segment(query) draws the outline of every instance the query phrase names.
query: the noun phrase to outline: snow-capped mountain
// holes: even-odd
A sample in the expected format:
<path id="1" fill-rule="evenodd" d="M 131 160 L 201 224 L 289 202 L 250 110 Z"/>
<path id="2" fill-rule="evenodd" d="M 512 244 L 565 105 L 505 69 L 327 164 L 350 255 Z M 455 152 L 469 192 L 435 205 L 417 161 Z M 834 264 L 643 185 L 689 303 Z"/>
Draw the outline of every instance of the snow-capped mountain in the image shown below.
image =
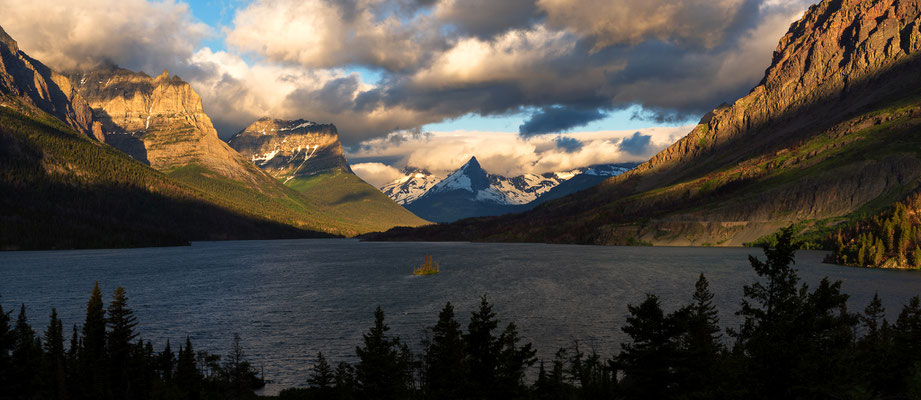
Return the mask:
<path id="1" fill-rule="evenodd" d="M 594 185 L 607 178 L 627 171 L 636 165 L 630 164 L 601 165 L 567 171 L 541 174 L 527 174 L 511 177 L 488 174 L 473 156 L 465 165 L 442 179 L 423 170 L 410 168 L 405 171 L 406 175 L 382 187 L 383 192 L 417 215 L 430 221 L 445 222 L 476 216 L 496 215 L 527 210 L 550 198 L 557 198 Z"/>
<path id="2" fill-rule="evenodd" d="M 381 187 L 380 190 L 399 204 L 404 205 L 412 202 L 424 194 L 442 180 L 443 176 L 434 175 L 427 171 L 422 169 L 408 167 L 403 169 L 404 176 L 401 177 Z"/>

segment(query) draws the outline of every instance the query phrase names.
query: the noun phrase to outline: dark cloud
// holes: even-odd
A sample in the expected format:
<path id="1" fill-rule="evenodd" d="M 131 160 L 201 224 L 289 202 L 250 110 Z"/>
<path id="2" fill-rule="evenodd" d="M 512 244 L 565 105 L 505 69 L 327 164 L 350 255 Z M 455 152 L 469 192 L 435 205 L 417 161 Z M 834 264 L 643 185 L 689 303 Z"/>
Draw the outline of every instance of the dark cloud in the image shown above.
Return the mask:
<path id="1" fill-rule="evenodd" d="M 637 131 L 631 137 L 625 138 L 620 142 L 619 146 L 620 150 L 624 151 L 633 155 L 643 156 L 652 149 L 651 139 L 651 135 L 643 135 L 641 132 Z"/>
<path id="2" fill-rule="evenodd" d="M 569 137 L 561 136 L 554 140 L 556 147 L 566 153 L 573 153 L 581 150 L 584 145 L 583 143 L 577 139 Z"/>
<path id="3" fill-rule="evenodd" d="M 525 28 L 543 17 L 543 13 L 533 0 L 452 0 L 442 2 L 436 12 L 436 17 L 443 23 L 453 27 L 456 33 L 464 35 L 470 35 L 482 38 L 489 38 L 512 29 Z"/>
<path id="4" fill-rule="evenodd" d="M 554 106 L 550 107 L 546 107 L 535 113 L 523 124 L 519 126 L 519 134 L 526 137 L 538 134 L 553 133 L 558 133 L 569 129 L 586 125 L 590 122 L 604 118 L 604 114 L 596 109 L 576 109 L 565 107 Z"/>

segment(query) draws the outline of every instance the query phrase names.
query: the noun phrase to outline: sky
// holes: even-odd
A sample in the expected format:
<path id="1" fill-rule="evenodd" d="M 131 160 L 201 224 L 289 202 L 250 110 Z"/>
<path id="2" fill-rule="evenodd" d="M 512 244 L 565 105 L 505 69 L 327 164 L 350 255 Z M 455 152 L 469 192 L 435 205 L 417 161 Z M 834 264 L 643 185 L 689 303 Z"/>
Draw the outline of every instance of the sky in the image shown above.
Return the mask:
<path id="1" fill-rule="evenodd" d="M 807 0 L 143 0 L 22 1 L 0 0 L 0 24 L 29 55 L 61 71 L 79 71 L 110 64 L 158 75 L 164 68 L 188 81 L 202 97 L 203 106 L 224 139 L 263 116 L 335 123 L 354 169 L 373 185 L 396 176 L 405 165 L 433 170 L 457 168 L 473 154 L 489 172 L 511 174 L 544 172 L 605 162 L 642 161 L 684 135 L 703 114 L 720 104 L 740 98 L 759 82 L 780 39 L 811 3 Z"/>

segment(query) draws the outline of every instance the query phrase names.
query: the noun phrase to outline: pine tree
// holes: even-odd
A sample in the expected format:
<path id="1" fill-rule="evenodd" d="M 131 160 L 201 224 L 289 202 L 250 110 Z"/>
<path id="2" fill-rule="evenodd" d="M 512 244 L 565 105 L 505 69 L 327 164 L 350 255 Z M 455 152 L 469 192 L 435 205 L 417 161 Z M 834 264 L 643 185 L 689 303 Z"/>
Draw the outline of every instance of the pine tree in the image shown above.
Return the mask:
<path id="1" fill-rule="evenodd" d="M 408 380 L 411 376 L 409 362 L 406 358 L 405 349 L 398 338 L 391 338 L 387 333 L 389 328 L 384 321 L 384 313 L 379 305 L 375 312 L 375 319 L 374 326 L 363 337 L 364 346 L 356 347 L 356 355 L 360 358 L 355 370 L 359 389 L 364 397 L 379 399 L 401 399 L 405 397 L 408 389 Z"/>
<path id="2" fill-rule="evenodd" d="M 15 367 L 12 360 L 11 355 L 15 342 L 13 334 L 11 330 L 9 313 L 4 311 L 0 304 L 0 387 L 11 387 L 14 368 Z"/>
<path id="3" fill-rule="evenodd" d="M 468 358 L 466 367 L 469 374 L 468 382 L 471 386 L 465 390 L 475 397 L 485 397 L 492 392 L 496 384 L 496 374 L 498 366 L 498 356 L 500 345 L 494 333 L 498 326 L 499 322 L 485 296 L 482 296 L 479 310 L 472 313 L 466 334 L 463 335 Z"/>
<path id="4" fill-rule="evenodd" d="M 79 381 L 83 388 L 83 396 L 90 398 L 100 398 L 105 397 L 106 389 L 106 375 L 107 371 L 105 358 L 106 348 L 106 322 L 101 291 L 96 281 L 87 305 L 87 311 L 83 329 L 81 350 L 79 356 L 81 363 L 80 367 L 81 375 Z"/>
<path id="5" fill-rule="evenodd" d="M 617 362 L 623 373 L 622 385 L 626 399 L 642 399 L 649 398 L 664 399 L 671 398 L 676 382 L 675 369 L 680 336 L 679 325 L 675 322 L 676 317 L 666 316 L 661 307 L 658 297 L 652 294 L 647 294 L 646 298 L 639 306 L 628 305 L 629 315 L 626 320 L 626 324 L 620 329 L 630 337 L 630 342 L 621 344 L 622 351 L 617 357 Z"/>
<path id="6" fill-rule="evenodd" d="M 196 365 L 195 359 L 195 355 L 190 338 L 187 335 L 185 346 L 180 348 L 177 359 L 176 366 L 176 373 L 175 377 L 176 383 L 180 390 L 185 393 L 188 398 L 193 399 L 198 398 L 199 392 L 199 386 L 202 378 Z"/>
<path id="7" fill-rule="evenodd" d="M 682 339 L 681 350 L 682 367 L 679 372 L 682 390 L 687 393 L 693 398 L 712 398 L 720 377 L 717 370 L 717 365 L 722 348 L 718 314 L 716 307 L 712 303 L 714 295 L 709 291 L 709 284 L 702 272 L 695 286 L 695 291 L 692 297 L 692 303 L 687 311 L 686 332 Z"/>
<path id="8" fill-rule="evenodd" d="M 44 334 L 44 347 L 45 359 L 43 363 L 43 379 L 47 386 L 49 397 L 61 399 L 66 398 L 67 389 L 66 380 L 66 355 L 64 349 L 63 329 L 62 322 L 58 319 L 56 309 L 52 308 L 49 325 Z"/>
<path id="9" fill-rule="evenodd" d="M 496 384 L 492 394 L 492 398 L 511 399 L 524 397 L 526 393 L 526 388 L 524 384 L 524 380 L 527 369 L 535 363 L 535 351 L 530 343 L 519 346 L 521 340 L 518 334 L 517 327 L 513 322 L 508 324 L 501 334 L 498 340 L 500 348 L 497 361 Z"/>
<path id="10" fill-rule="evenodd" d="M 435 326 L 431 328 L 432 338 L 425 350 L 424 359 L 425 363 L 423 375 L 425 377 L 424 388 L 429 397 L 443 399 L 453 399 L 462 397 L 466 386 L 464 380 L 467 375 L 464 362 L 465 356 L 464 342 L 459 322 L 456 321 L 453 307 L 449 301 L 439 313 L 439 318 Z"/>
<path id="11" fill-rule="evenodd" d="M 308 384 L 312 387 L 314 387 L 324 391 L 330 389 L 335 383 L 335 374 L 331 366 L 330 366 L 322 352 L 318 352 L 317 356 L 317 360 L 313 367 L 313 371 L 308 379 Z"/>
<path id="12" fill-rule="evenodd" d="M 12 352 L 12 362 L 14 366 L 10 391 L 14 397 L 29 398 L 37 395 L 37 392 L 41 386 L 40 372 L 43 352 L 40 339 L 36 336 L 34 331 L 28 324 L 25 305 L 23 303 L 12 332 L 14 341 Z"/>
<path id="13" fill-rule="evenodd" d="M 133 329 L 137 326 L 136 318 L 127 304 L 128 299 L 124 288 L 119 286 L 114 292 L 112 300 L 107 310 L 108 314 L 107 323 L 109 330 L 106 343 L 109 368 L 110 389 L 117 398 L 129 398 L 133 395 L 128 392 L 129 388 L 128 382 L 130 377 L 128 374 L 131 354 L 133 347 L 132 342 L 137 336 Z"/>

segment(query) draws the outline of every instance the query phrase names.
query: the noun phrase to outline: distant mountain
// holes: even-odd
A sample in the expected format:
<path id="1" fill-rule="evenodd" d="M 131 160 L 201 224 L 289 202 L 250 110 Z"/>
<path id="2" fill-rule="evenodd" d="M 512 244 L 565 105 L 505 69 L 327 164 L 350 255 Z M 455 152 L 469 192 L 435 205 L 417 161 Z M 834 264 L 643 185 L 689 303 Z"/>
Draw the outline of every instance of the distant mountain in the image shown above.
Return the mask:
<path id="1" fill-rule="evenodd" d="M 921 94 L 921 0 L 842 1 L 826 0 L 810 7 L 780 41 L 761 82 L 734 104 L 719 106 L 703 117 L 691 133 L 635 169 L 577 194 L 550 201 L 524 214 L 464 221 L 453 224 L 390 232 L 379 239 L 526 241 L 617 245 L 641 241 L 665 245 L 738 245 L 764 239 L 781 227 L 796 224 L 805 233 L 819 233 L 851 224 L 858 218 L 881 210 L 921 189 Z"/>
<path id="2" fill-rule="evenodd" d="M 229 145 L 272 176 L 285 181 L 298 177 L 305 177 L 334 170 L 351 171 L 338 138 L 338 132 L 333 124 L 319 124 L 301 119 L 290 121 L 262 118 L 227 140 Z"/>
<path id="3" fill-rule="evenodd" d="M 557 173 L 527 174 L 511 177 L 489 174 L 481 167 L 476 158 L 472 157 L 467 163 L 441 180 L 424 171 L 409 169 L 407 175 L 384 186 L 381 190 L 393 198 L 401 200 L 405 207 L 417 215 L 431 221 L 448 222 L 470 217 L 497 215 L 525 211 L 551 198 L 560 197 L 588 187 L 606 178 L 629 170 L 633 165 L 608 165 Z M 572 179 L 576 180 L 571 184 L 565 184 Z"/>
<path id="4" fill-rule="evenodd" d="M 228 143 L 244 157 L 286 186 L 298 192 L 306 204 L 319 210 L 325 217 L 333 219 L 359 233 L 387 230 L 395 226 L 417 226 L 429 223 L 405 209 L 353 173 L 344 155 L 336 127 L 332 124 L 320 124 L 304 120 L 286 120 L 262 118 L 229 139 Z"/>
<path id="5" fill-rule="evenodd" d="M 312 237 L 330 237 L 325 234 L 305 230 L 260 216 L 253 212 L 242 212 L 229 207 L 214 196 L 179 181 L 133 159 L 104 143 L 100 124 L 93 122 L 91 109 L 66 77 L 51 70 L 22 52 L 11 38 L 0 29 L 0 174 L 0 250 L 126 247 L 187 244 L 191 240 L 258 239 Z"/>
<path id="6" fill-rule="evenodd" d="M 405 205 L 414 201 L 424 194 L 444 178 L 441 176 L 434 175 L 426 170 L 411 167 L 407 167 L 402 170 L 403 176 L 391 182 L 384 185 L 380 189 L 383 193 L 401 205 Z"/>

